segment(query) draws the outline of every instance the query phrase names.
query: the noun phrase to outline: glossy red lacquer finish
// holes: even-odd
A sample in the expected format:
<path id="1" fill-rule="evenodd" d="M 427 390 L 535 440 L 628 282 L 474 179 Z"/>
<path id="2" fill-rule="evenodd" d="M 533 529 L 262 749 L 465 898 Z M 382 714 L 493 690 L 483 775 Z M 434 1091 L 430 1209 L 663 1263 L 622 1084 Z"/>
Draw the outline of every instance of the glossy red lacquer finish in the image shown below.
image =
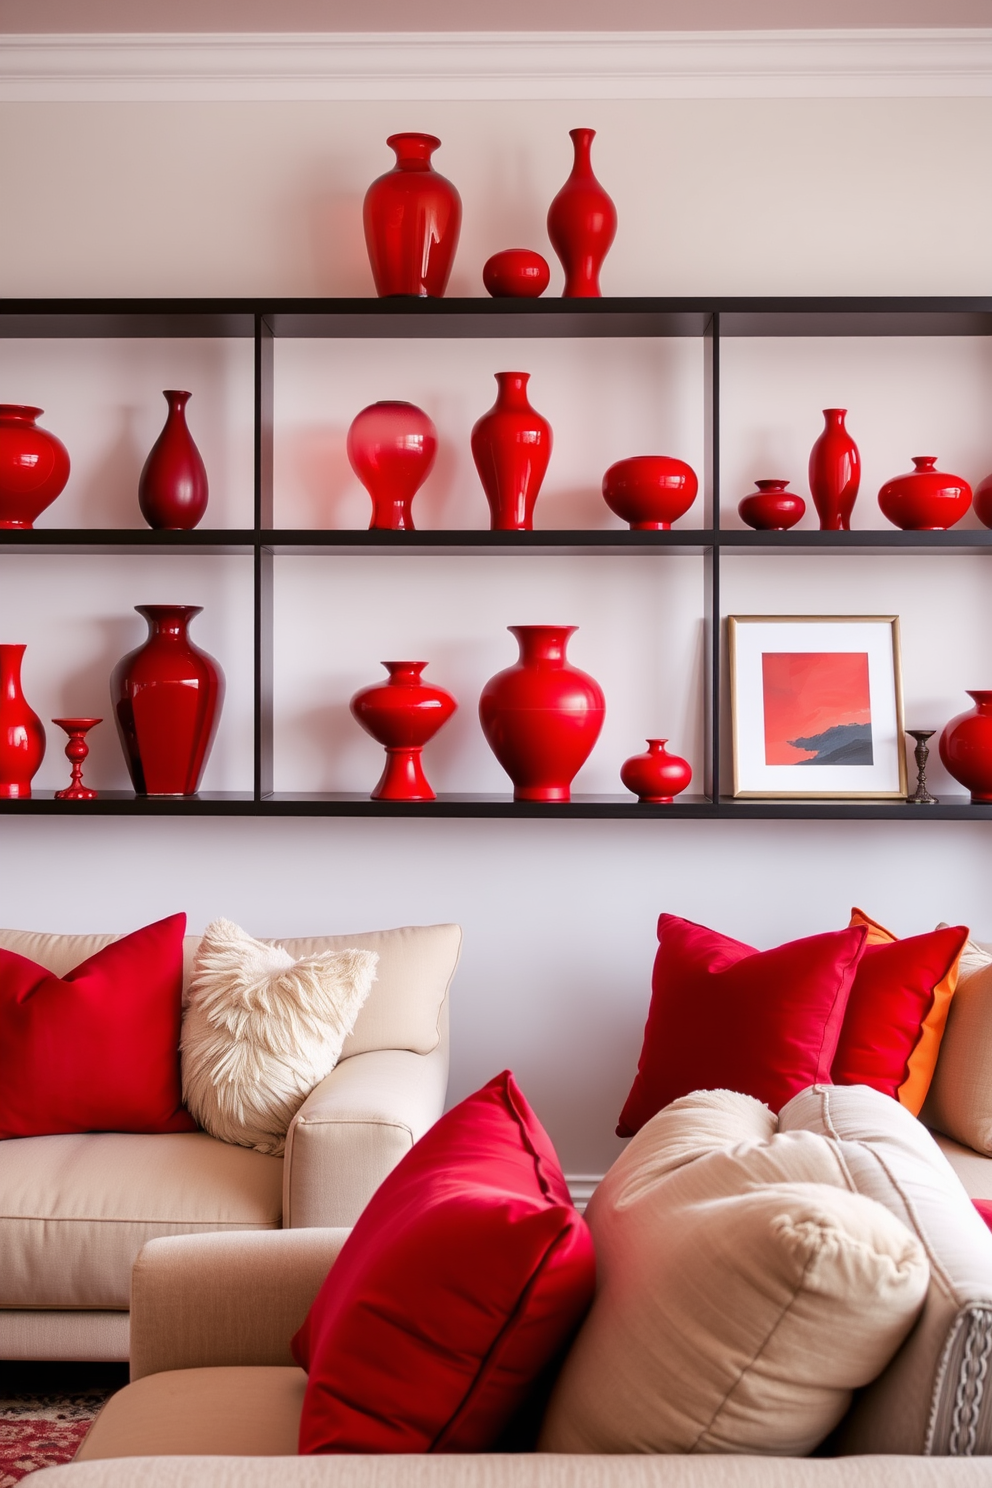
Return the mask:
<path id="1" fill-rule="evenodd" d="M 547 288 L 550 281 L 550 268 L 543 256 L 531 249 L 506 249 L 490 257 L 483 267 L 483 284 L 492 297 L 539 297 Z"/>
<path id="2" fill-rule="evenodd" d="M 370 530 L 415 530 L 412 514 L 412 499 L 433 468 L 438 444 L 436 426 L 423 410 L 408 401 L 379 401 L 363 409 L 352 422 L 347 435 L 347 453 L 353 469 L 371 497 L 373 507 Z"/>
<path id="3" fill-rule="evenodd" d="M 596 131 L 589 129 L 574 129 L 569 132 L 574 148 L 574 161 L 571 174 L 552 202 L 548 212 L 547 227 L 552 245 L 565 271 L 564 297 L 600 297 L 599 275 L 603 262 L 616 234 L 617 215 L 614 203 L 594 175 L 591 162 L 591 145 Z"/>
<path id="4" fill-rule="evenodd" d="M 31 797 L 31 781 L 42 762 L 46 747 L 46 735 L 41 721 L 27 703 L 21 686 L 21 665 L 26 646 L 22 644 L 0 644 L 0 799 L 27 798 Z"/>
<path id="5" fill-rule="evenodd" d="M 460 196 L 452 183 L 433 169 L 430 155 L 441 145 L 439 138 L 418 132 L 392 135 L 385 142 L 396 154 L 396 166 L 373 182 L 365 195 L 363 215 L 365 237 L 377 293 L 381 297 L 400 295 L 443 297 L 459 238 L 462 210 Z"/>
<path id="6" fill-rule="evenodd" d="M 939 741 L 939 755 L 949 774 L 970 791 L 973 802 L 992 802 L 992 690 L 968 690 L 968 696 L 973 699 L 976 707 L 952 718 L 942 731 Z"/>
<path id="7" fill-rule="evenodd" d="M 671 803 L 676 795 L 688 788 L 692 778 L 692 771 L 687 761 L 667 751 L 667 739 L 647 739 L 648 751 L 626 759 L 620 771 L 621 782 L 644 803 Z"/>
<path id="8" fill-rule="evenodd" d="M 820 530 L 850 530 L 850 519 L 860 483 L 860 456 L 856 445 L 847 430 L 844 421 L 847 409 L 824 409 L 825 428 L 812 447 L 808 471 L 810 488 L 815 507 L 820 519 Z"/>
<path id="9" fill-rule="evenodd" d="M 110 686 L 115 718 L 135 792 L 142 795 L 195 795 L 214 737 L 225 690 L 224 676 L 218 664 L 188 638 L 188 625 L 203 607 L 183 605 L 144 605 L 134 607 L 148 621 L 149 635 L 144 644 L 121 659 L 112 672 Z"/>
<path id="10" fill-rule="evenodd" d="M 914 471 L 896 477 L 883 484 L 878 495 L 878 504 L 884 516 L 896 526 L 904 530 L 944 530 L 950 528 L 966 514 L 972 503 L 972 492 L 969 483 L 960 477 L 935 470 L 936 456 L 913 457 Z"/>
<path id="11" fill-rule="evenodd" d="M 483 689 L 479 705 L 480 721 L 489 746 L 514 784 L 514 800 L 569 802 L 571 782 L 596 743 L 605 715 L 605 697 L 594 678 L 570 665 L 566 658 L 567 643 L 576 626 L 508 626 L 519 642 L 520 654 L 517 663 L 492 677 Z"/>
<path id="12" fill-rule="evenodd" d="M 602 490 L 606 504 L 634 530 L 666 530 L 692 506 L 698 491 L 698 480 L 692 468 L 682 460 L 662 455 L 646 455 L 627 458 L 610 466 L 603 477 Z"/>
<path id="13" fill-rule="evenodd" d="M 55 718 L 51 721 L 70 735 L 64 751 L 71 765 L 71 777 L 69 786 L 55 793 L 55 799 L 76 800 L 96 799 L 99 792 L 83 785 L 82 776 L 83 764 L 90 752 L 85 737 L 89 730 L 102 722 L 102 718 Z"/>
<path id="14" fill-rule="evenodd" d="M 151 528 L 164 530 L 191 530 L 202 520 L 208 504 L 208 479 L 202 459 L 187 426 L 185 409 L 191 393 L 183 390 L 166 390 L 162 393 L 168 404 L 167 419 L 159 437 L 149 453 L 139 478 L 138 492 L 139 508 Z"/>
<path id="15" fill-rule="evenodd" d="M 521 372 L 500 372 L 495 374 L 498 386 L 497 403 L 474 424 L 471 436 L 472 454 L 490 506 L 492 530 L 532 530 L 534 506 L 548 466 L 553 442 L 551 426 L 529 403 L 527 389 L 530 374 Z"/>
<path id="16" fill-rule="evenodd" d="M 66 485 L 70 470 L 69 454 L 61 441 L 47 431 L 38 427 L 35 420 L 44 412 L 41 408 L 26 405 L 0 404 L 0 528 L 30 529 L 38 515 L 54 501 Z"/>
<path id="17" fill-rule="evenodd" d="M 974 490 L 973 501 L 974 510 L 979 519 L 985 527 L 992 528 L 992 475 L 984 478 Z"/>
<path id="18" fill-rule="evenodd" d="M 738 511 L 743 521 L 753 529 L 782 531 L 790 529 L 800 521 L 806 510 L 805 500 L 797 494 L 786 491 L 789 481 L 781 479 L 762 479 L 755 482 L 759 490 L 743 498 L 739 504 Z"/>
<path id="19" fill-rule="evenodd" d="M 389 681 L 362 689 L 352 697 L 350 706 L 353 716 L 372 737 L 386 748 L 386 762 L 381 778 L 371 794 L 371 799 L 398 800 L 435 800 L 435 795 L 423 770 L 421 756 L 423 747 L 456 711 L 457 703 L 447 691 L 422 680 L 421 674 L 428 663 L 419 661 L 387 661 L 382 663 L 389 675 Z"/>

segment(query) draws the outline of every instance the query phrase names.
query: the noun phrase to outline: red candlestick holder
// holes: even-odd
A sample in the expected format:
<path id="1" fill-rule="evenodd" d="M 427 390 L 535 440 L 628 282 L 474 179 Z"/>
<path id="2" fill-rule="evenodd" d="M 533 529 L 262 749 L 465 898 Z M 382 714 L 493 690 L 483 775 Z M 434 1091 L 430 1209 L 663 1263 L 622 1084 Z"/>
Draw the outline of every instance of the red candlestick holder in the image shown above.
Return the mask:
<path id="1" fill-rule="evenodd" d="M 54 718 L 52 722 L 67 732 L 69 739 L 64 751 L 71 764 L 71 779 L 68 787 L 55 793 L 55 798 L 62 800 L 88 800 L 97 798 L 98 792 L 82 785 L 82 766 L 90 751 L 84 737 L 90 729 L 103 721 L 101 718 Z"/>

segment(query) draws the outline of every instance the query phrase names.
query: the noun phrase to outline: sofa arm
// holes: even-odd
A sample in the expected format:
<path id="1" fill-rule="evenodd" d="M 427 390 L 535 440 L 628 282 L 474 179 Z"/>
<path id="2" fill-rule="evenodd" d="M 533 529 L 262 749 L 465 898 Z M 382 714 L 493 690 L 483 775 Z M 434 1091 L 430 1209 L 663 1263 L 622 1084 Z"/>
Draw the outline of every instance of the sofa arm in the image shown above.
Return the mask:
<path id="1" fill-rule="evenodd" d="M 283 1179 L 283 1228 L 351 1226 L 383 1179 L 442 1113 L 447 1086 L 448 1054 L 446 1043 L 425 1056 L 402 1050 L 375 1050 L 343 1059 L 304 1102 L 290 1126 L 286 1144 Z"/>
<path id="2" fill-rule="evenodd" d="M 132 1381 L 152 1373 L 194 1367 L 241 1365 L 292 1365 L 289 1345 L 347 1237 L 347 1229 L 310 1229 L 298 1231 L 239 1231 L 163 1237 L 148 1241 L 140 1252 L 132 1270 L 130 1329 L 130 1373 Z"/>

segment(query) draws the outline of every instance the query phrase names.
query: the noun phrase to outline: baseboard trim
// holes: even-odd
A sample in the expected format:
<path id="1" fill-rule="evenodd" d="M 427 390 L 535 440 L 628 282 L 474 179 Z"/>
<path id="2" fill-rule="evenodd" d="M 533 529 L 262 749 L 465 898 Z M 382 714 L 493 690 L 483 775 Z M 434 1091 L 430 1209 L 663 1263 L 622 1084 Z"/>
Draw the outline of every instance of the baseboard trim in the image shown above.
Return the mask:
<path id="1" fill-rule="evenodd" d="M 566 1174 L 565 1178 L 574 1204 L 580 1212 L 584 1212 L 589 1201 L 598 1184 L 602 1181 L 604 1174 Z"/>

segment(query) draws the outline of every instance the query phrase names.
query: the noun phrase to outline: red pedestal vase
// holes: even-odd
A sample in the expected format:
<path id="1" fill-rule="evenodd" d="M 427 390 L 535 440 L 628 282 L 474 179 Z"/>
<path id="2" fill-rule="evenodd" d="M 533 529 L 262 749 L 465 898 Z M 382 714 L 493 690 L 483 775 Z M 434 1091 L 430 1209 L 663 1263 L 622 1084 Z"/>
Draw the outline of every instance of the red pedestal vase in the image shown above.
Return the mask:
<path id="1" fill-rule="evenodd" d="M 850 530 L 850 519 L 860 483 L 860 456 L 856 445 L 846 429 L 844 422 L 847 409 L 824 409 L 825 428 L 812 447 L 808 472 L 811 495 L 820 520 L 820 530 Z"/>
<path id="2" fill-rule="evenodd" d="M 498 386 L 497 402 L 473 427 L 471 438 L 472 453 L 491 511 L 491 530 L 532 530 L 534 506 L 546 472 L 552 449 L 553 437 L 550 424 L 530 406 L 527 395 L 528 372 L 500 372 L 495 374 Z"/>
<path id="3" fill-rule="evenodd" d="M 544 257 L 535 251 L 527 249 L 507 249 L 494 255 L 488 259 L 483 268 L 483 284 L 492 297 L 539 297 L 548 287 L 550 280 L 550 268 Z"/>
<path id="4" fill-rule="evenodd" d="M 739 515 L 746 524 L 756 530 L 785 531 L 795 526 L 805 514 L 806 506 L 804 499 L 798 495 L 785 491 L 790 481 L 781 479 L 762 479 L 755 482 L 759 490 L 743 498 L 738 507 Z"/>
<path id="5" fill-rule="evenodd" d="M 688 788 L 692 778 L 692 772 L 688 762 L 666 750 L 667 739 L 647 739 L 648 751 L 628 758 L 620 769 L 621 782 L 644 803 L 671 803 L 675 796 Z"/>
<path id="6" fill-rule="evenodd" d="M 552 202 L 548 212 L 547 229 L 553 247 L 565 271 L 564 297 L 600 297 L 599 275 L 603 262 L 616 234 L 617 215 L 614 203 L 594 175 L 591 163 L 591 145 L 596 131 L 589 129 L 574 129 L 569 132 L 574 148 L 574 161 L 571 174 Z"/>
<path id="7" fill-rule="evenodd" d="M 38 515 L 54 501 L 66 485 L 70 470 L 69 455 L 64 445 L 53 435 L 35 424 L 43 410 L 32 406 L 0 403 L 0 529 L 30 529 Z"/>
<path id="8" fill-rule="evenodd" d="M 428 663 L 407 661 L 382 662 L 390 676 L 388 682 L 368 687 L 353 695 L 350 705 L 353 716 L 372 737 L 386 748 L 386 762 L 381 778 L 371 794 L 371 799 L 402 801 L 435 800 L 435 795 L 423 770 L 421 757 L 423 747 L 450 718 L 457 708 L 456 700 L 445 690 L 423 681 L 421 674 Z"/>
<path id="9" fill-rule="evenodd" d="M 51 721 L 64 730 L 69 736 L 64 752 L 71 765 L 70 786 L 55 792 L 55 798 L 63 800 L 89 800 L 97 798 L 99 792 L 84 785 L 82 779 L 83 764 L 90 753 L 85 736 L 94 727 L 102 722 L 102 718 L 83 717 L 55 718 Z"/>
<path id="10" fill-rule="evenodd" d="M 366 242 L 377 293 L 381 297 L 404 295 L 441 298 L 445 291 L 459 237 L 462 210 L 460 197 L 453 184 L 433 169 L 430 155 L 441 145 L 439 138 L 418 132 L 392 135 L 385 142 L 396 154 L 396 166 L 373 182 L 365 195 L 363 217 Z"/>
<path id="11" fill-rule="evenodd" d="M 213 740 L 224 695 L 224 676 L 218 664 L 189 640 L 188 625 L 203 607 L 183 605 L 143 605 L 134 607 L 148 622 L 149 634 L 145 644 L 122 658 L 112 672 L 110 684 L 115 719 L 135 792 L 144 795 L 180 796 L 196 794 Z"/>
<path id="12" fill-rule="evenodd" d="M 24 698 L 21 683 L 21 665 L 26 646 L 22 644 L 0 644 L 0 799 L 31 798 L 31 781 L 41 764 L 46 750 L 46 737 L 43 724 Z"/>
<path id="13" fill-rule="evenodd" d="M 968 695 L 975 703 L 975 708 L 954 717 L 945 727 L 939 739 L 939 755 L 946 769 L 951 776 L 970 791 L 972 801 L 978 803 L 992 802 L 992 690 L 969 690 Z"/>
<path id="14" fill-rule="evenodd" d="M 602 488 L 604 499 L 611 510 L 629 524 L 631 530 L 666 530 L 692 506 L 698 490 L 698 480 L 692 468 L 683 461 L 663 455 L 647 455 L 624 459 L 610 466 L 603 477 Z"/>
<path id="15" fill-rule="evenodd" d="M 896 526 L 904 530 L 945 530 L 955 525 L 968 511 L 972 502 L 972 492 L 969 483 L 961 477 L 936 471 L 936 456 L 913 457 L 914 471 L 889 480 L 881 488 L 878 495 L 878 504 L 884 516 Z"/>
<path id="16" fill-rule="evenodd" d="M 187 426 L 185 410 L 191 393 L 180 390 L 165 390 L 163 394 L 168 404 L 168 415 L 161 434 L 149 453 L 139 478 L 138 492 L 139 508 L 151 528 L 164 530 L 191 530 L 202 520 L 208 504 L 208 479 L 202 459 Z"/>
<path id="17" fill-rule="evenodd" d="M 425 412 L 411 403 L 399 400 L 378 402 L 363 409 L 351 423 L 347 438 L 347 453 L 353 469 L 371 497 L 373 507 L 370 530 L 415 530 L 411 509 L 413 497 L 426 479 L 435 461 L 438 441 L 435 425 Z"/>
<path id="18" fill-rule="evenodd" d="M 569 802 L 571 782 L 595 746 L 605 715 L 605 698 L 595 679 L 567 663 L 566 645 L 576 626 L 508 626 L 519 642 L 520 654 L 516 664 L 494 676 L 484 687 L 479 704 L 480 719 L 487 742 L 514 785 L 515 801 Z"/>

